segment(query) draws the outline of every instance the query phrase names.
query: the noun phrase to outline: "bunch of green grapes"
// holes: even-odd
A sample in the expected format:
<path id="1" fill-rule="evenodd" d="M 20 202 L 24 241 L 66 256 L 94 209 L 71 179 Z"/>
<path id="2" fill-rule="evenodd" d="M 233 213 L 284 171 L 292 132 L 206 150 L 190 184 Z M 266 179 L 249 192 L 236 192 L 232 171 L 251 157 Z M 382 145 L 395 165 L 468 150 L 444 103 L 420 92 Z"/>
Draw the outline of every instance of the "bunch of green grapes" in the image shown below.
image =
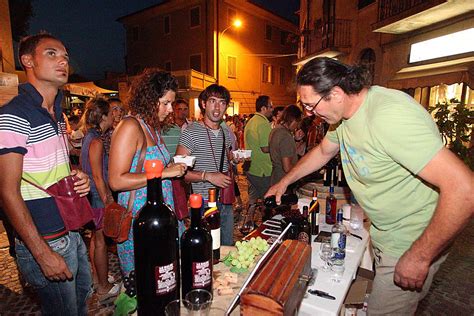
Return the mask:
<path id="1" fill-rule="evenodd" d="M 228 254 L 223 260 L 225 265 L 231 267 L 230 271 L 236 273 L 240 273 L 247 272 L 249 268 L 253 268 L 255 264 L 255 257 L 265 252 L 269 247 L 268 242 L 260 237 L 255 238 L 253 237 L 248 241 L 240 241 L 236 242 L 237 251 L 233 251 Z"/>

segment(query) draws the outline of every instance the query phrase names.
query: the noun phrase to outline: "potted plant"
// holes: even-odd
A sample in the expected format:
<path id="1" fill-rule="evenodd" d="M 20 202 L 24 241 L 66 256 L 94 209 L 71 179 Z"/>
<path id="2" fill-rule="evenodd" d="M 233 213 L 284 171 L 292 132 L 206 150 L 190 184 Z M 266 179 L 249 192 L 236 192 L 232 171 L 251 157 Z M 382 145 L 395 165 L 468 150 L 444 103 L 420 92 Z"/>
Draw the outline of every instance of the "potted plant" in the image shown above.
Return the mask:
<path id="1" fill-rule="evenodd" d="M 430 112 L 437 124 L 445 145 L 469 166 L 471 170 L 474 169 L 474 165 L 473 148 L 469 148 L 472 126 L 473 117 L 474 112 L 457 99 L 450 99 L 449 102 L 439 103 L 434 106 L 429 106 L 428 111 Z"/>

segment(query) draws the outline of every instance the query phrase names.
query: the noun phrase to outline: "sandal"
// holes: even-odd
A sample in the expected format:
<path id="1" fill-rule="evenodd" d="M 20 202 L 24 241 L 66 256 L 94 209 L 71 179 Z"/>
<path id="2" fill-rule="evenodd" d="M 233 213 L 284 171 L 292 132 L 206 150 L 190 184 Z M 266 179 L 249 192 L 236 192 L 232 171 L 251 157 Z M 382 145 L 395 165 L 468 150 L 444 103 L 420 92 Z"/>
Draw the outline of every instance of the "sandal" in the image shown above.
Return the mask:
<path id="1" fill-rule="evenodd" d="M 121 287 L 120 283 L 115 283 L 112 287 L 107 293 L 101 294 L 100 294 L 96 291 L 97 296 L 100 303 L 103 304 L 107 302 L 112 298 L 114 298 L 120 293 L 120 289 Z"/>

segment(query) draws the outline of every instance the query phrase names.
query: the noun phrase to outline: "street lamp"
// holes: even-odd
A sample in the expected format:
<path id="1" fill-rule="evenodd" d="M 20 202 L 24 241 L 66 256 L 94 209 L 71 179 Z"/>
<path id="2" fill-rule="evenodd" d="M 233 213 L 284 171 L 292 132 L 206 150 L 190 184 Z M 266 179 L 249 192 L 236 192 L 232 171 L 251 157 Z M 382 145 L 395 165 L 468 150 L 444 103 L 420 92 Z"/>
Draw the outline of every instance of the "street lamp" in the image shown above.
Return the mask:
<path id="1" fill-rule="evenodd" d="M 232 23 L 221 32 L 220 35 L 223 35 L 228 29 L 232 27 L 239 28 L 242 26 L 242 21 L 239 19 L 235 19 Z"/>
<path id="2" fill-rule="evenodd" d="M 219 68 L 220 42 L 220 38 L 228 29 L 232 27 L 239 28 L 241 27 L 243 23 L 242 22 L 240 19 L 235 19 L 234 21 L 221 32 L 219 32 L 217 33 L 216 44 L 216 55 L 215 53 L 216 59 L 216 69 L 217 67 L 216 76 L 216 80 L 219 85 Z M 216 24 L 219 25 L 219 23 Z"/>

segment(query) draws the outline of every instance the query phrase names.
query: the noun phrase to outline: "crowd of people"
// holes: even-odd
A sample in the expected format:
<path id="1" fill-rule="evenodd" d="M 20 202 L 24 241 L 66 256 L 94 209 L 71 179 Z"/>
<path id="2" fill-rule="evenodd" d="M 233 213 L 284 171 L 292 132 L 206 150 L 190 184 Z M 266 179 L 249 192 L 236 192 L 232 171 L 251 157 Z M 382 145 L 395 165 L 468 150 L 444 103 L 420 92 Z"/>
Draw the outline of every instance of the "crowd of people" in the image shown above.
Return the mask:
<path id="1" fill-rule="evenodd" d="M 108 274 L 107 246 L 101 221 L 105 207 L 115 201 L 126 208 L 130 203 L 134 218 L 146 201 L 146 178 L 142 161 L 157 159 L 164 163 L 162 188 L 164 201 L 174 209 L 178 217 L 180 235 L 186 228 L 189 218 L 179 208 L 180 192 L 201 193 L 206 207 L 209 188 L 218 188 L 222 245 L 233 245 L 234 213 L 243 206 L 235 179 L 236 165 L 242 162 L 249 187 L 249 204 L 253 205 L 268 195 L 276 195 L 277 201 L 298 179 L 321 168 L 334 156 L 340 154 L 348 184 L 372 222 L 371 236 L 376 256 L 376 276 L 369 306 L 369 314 L 412 313 L 430 285 L 433 275 L 445 258 L 449 244 L 473 215 L 473 173 L 442 144 L 436 127 L 429 115 L 419 104 L 401 92 L 371 85 L 363 69 L 326 58 L 317 58 L 307 63 L 297 74 L 298 105 L 274 107 L 270 95 L 257 96 L 254 114 L 226 116 L 231 97 L 228 88 L 218 84 L 209 85 L 199 96 L 201 119 L 190 119 L 188 101 L 177 98 L 178 80 L 168 72 L 148 68 L 132 82 L 128 104 L 124 105 L 119 99 L 93 98 L 86 103 L 83 111 L 75 111 L 68 119 L 61 111 L 62 87 L 68 80 L 69 56 L 62 42 L 49 34 L 43 33 L 24 38 L 19 45 L 19 57 L 28 81 L 19 86 L 19 95 L 0 109 L 0 195 L 4 212 L 13 230 L 16 261 L 25 281 L 38 291 L 43 315 L 86 315 L 86 301 L 94 288 L 101 302 L 115 297 L 121 289 Z M 96 219 L 88 252 L 79 231 L 67 231 L 54 199 L 23 179 L 45 189 L 67 175 L 76 176 L 75 189 L 80 196 L 88 196 Z M 126 241 L 117 245 L 120 268 L 124 277 L 134 270 L 134 242 L 132 229 Z M 197 158 L 192 168 L 173 161 L 174 155 L 190 155 Z M 245 161 L 231 152 L 243 148 L 252 150 L 251 161 Z"/>

